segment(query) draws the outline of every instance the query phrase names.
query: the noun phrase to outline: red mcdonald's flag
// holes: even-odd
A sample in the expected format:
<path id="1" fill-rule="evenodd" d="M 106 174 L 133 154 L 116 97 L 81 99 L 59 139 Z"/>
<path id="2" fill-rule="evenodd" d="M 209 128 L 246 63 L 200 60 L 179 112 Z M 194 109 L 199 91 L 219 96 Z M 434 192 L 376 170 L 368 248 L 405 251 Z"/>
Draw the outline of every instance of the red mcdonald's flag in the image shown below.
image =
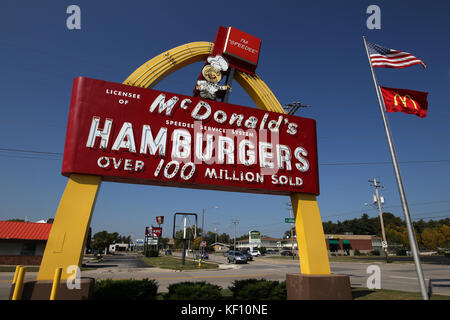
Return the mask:
<path id="1" fill-rule="evenodd" d="M 428 92 L 424 92 L 404 89 L 389 88 L 380 86 L 381 91 L 383 96 L 385 106 L 387 112 L 402 112 L 410 114 L 414 114 L 422 118 L 426 117 L 428 104 L 427 100 Z"/>

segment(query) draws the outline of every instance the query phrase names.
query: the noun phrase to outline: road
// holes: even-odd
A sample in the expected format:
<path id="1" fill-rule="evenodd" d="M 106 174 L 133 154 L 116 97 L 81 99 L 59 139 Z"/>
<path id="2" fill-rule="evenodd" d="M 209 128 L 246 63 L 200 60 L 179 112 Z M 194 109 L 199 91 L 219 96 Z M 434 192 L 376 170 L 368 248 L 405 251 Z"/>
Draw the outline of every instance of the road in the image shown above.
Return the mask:
<path id="1" fill-rule="evenodd" d="M 105 256 L 103 261 L 98 263 L 86 263 L 87 266 L 96 266 L 96 270 L 82 271 L 82 277 L 92 277 L 96 279 L 140 279 L 147 278 L 156 280 L 159 285 L 159 291 L 166 292 L 169 284 L 185 281 L 205 281 L 226 288 L 230 286 L 234 280 L 251 278 L 284 281 L 287 273 L 296 273 L 300 271 L 298 261 L 279 259 L 272 259 L 265 257 L 258 257 L 247 264 L 236 265 L 228 264 L 222 255 L 210 255 L 210 260 L 220 263 L 220 270 L 212 269 L 185 271 L 178 271 L 149 267 L 140 260 L 138 255 L 132 254 L 122 254 L 124 255 Z M 369 263 L 331 262 L 332 273 L 349 275 L 352 286 L 357 287 L 366 287 L 368 278 L 371 274 L 367 273 L 368 266 L 375 265 L 380 266 L 381 276 L 381 289 L 388 289 L 415 292 L 419 292 L 418 281 L 413 263 L 387 264 L 381 262 Z M 432 293 L 450 295 L 450 265 L 436 264 L 423 264 L 424 275 L 428 283 L 431 278 L 434 283 Z M 7 299 L 11 282 L 14 272 L 0 272 L 0 299 Z M 34 280 L 37 274 L 35 271 L 26 274 L 26 280 Z"/>

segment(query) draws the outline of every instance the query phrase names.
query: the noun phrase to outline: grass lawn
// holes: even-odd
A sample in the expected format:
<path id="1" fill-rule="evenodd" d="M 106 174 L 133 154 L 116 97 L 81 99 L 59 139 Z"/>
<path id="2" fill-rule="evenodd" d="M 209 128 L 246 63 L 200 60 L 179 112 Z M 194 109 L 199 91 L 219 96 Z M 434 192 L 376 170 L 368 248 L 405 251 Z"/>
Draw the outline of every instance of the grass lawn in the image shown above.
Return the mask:
<path id="1" fill-rule="evenodd" d="M 0 272 L 15 272 L 16 268 L 16 266 L 0 266 Z M 26 272 L 38 272 L 39 270 L 39 266 L 27 266 L 26 268 Z"/>
<path id="2" fill-rule="evenodd" d="M 270 256 L 266 255 L 261 257 L 265 259 L 267 258 L 270 259 L 288 260 L 294 261 L 298 261 L 298 256 L 294 256 L 294 258 L 291 256 L 286 256 L 274 255 Z"/>
<path id="3" fill-rule="evenodd" d="M 366 288 L 352 288 L 352 294 L 354 300 L 422 300 L 422 297 L 420 293 L 389 290 L 382 289 L 378 290 L 370 290 Z M 433 294 L 430 300 L 450 300 L 450 296 Z"/>
<path id="4" fill-rule="evenodd" d="M 194 261 L 191 259 L 186 257 L 184 267 L 181 263 L 181 257 L 165 256 L 160 256 L 158 257 L 145 257 L 141 258 L 146 264 L 150 266 L 155 267 L 166 269 L 181 270 L 192 270 L 199 269 L 198 265 L 198 261 Z M 217 269 L 219 264 L 206 262 L 201 265 L 201 269 Z"/>

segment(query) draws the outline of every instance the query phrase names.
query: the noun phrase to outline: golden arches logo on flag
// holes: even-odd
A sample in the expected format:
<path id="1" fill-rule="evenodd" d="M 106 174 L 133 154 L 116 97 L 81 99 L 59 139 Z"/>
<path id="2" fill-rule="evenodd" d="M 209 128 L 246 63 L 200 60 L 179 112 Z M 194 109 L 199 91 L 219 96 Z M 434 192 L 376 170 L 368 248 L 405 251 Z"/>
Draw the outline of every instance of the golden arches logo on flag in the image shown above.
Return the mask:
<path id="1" fill-rule="evenodd" d="M 402 112 L 410 114 L 414 114 L 422 118 L 426 117 L 427 113 L 428 103 L 427 99 L 428 95 L 428 92 L 424 92 L 412 90 L 404 89 L 390 88 L 379 86 L 382 93 L 385 106 L 387 112 Z"/>
<path id="2" fill-rule="evenodd" d="M 415 110 L 419 110 L 418 109 L 417 105 L 414 99 L 409 95 L 402 96 L 399 94 L 395 94 L 394 99 L 394 105 L 397 106 L 398 106 L 398 102 L 397 98 L 399 98 L 402 103 L 404 108 L 407 108 L 407 97 L 413 103 L 414 107 Z"/>

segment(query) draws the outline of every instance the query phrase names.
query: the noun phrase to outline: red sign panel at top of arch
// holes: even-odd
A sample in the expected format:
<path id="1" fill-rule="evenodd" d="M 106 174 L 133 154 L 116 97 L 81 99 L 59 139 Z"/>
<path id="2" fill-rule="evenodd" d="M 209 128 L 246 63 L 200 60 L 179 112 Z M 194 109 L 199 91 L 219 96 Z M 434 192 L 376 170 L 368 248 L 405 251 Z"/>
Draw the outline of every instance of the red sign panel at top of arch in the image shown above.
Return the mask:
<path id="1" fill-rule="evenodd" d="M 261 39 L 251 35 L 232 27 L 228 27 L 227 34 L 224 46 L 223 52 L 236 58 L 242 60 L 255 66 L 258 64 L 258 61 L 261 44 Z"/>
<path id="2" fill-rule="evenodd" d="M 165 186 L 286 195 L 293 193 L 319 194 L 316 135 L 315 120 L 267 111 L 167 92 L 130 86 L 118 83 L 79 77 L 74 80 L 67 130 L 62 175 L 81 174 L 101 176 L 104 181 L 122 182 Z"/>

